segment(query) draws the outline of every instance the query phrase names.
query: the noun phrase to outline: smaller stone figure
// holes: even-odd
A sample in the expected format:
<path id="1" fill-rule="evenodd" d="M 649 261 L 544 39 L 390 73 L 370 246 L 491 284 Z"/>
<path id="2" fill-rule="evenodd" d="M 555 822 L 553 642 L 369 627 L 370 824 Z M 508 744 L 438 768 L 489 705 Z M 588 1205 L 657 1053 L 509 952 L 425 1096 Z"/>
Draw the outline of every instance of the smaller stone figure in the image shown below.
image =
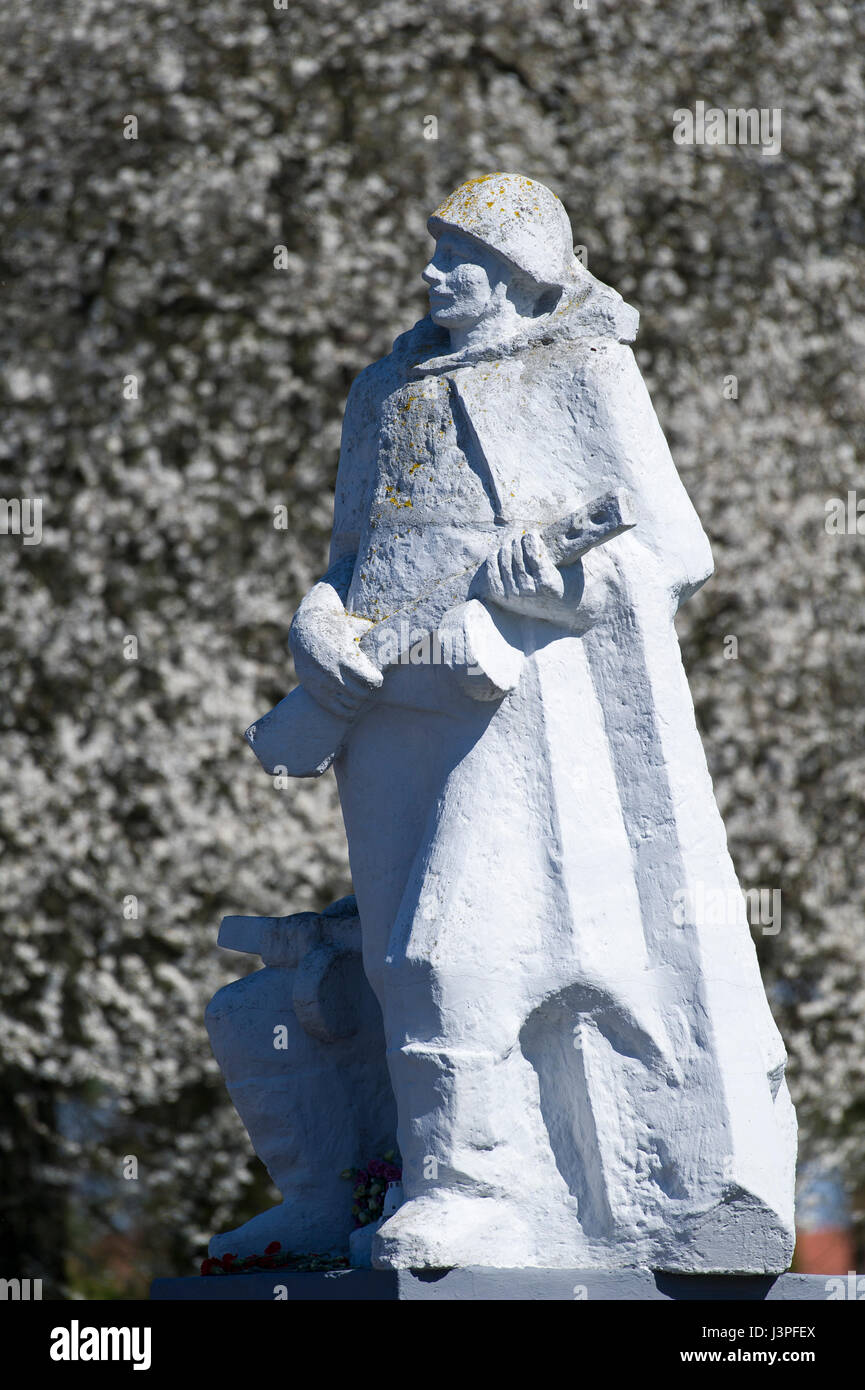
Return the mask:
<path id="1" fill-rule="evenodd" d="M 266 967 L 220 989 L 207 1008 L 206 1021 L 211 1043 L 232 1099 L 250 1135 L 254 1147 L 283 1196 L 282 1204 L 258 1215 L 239 1228 L 213 1237 L 209 1247 L 210 1256 L 261 1254 L 274 1239 L 293 1252 L 348 1254 L 351 1196 L 341 1172 L 393 1147 L 397 1120 L 386 1064 L 380 1010 L 364 975 L 360 952 L 360 928 L 354 897 L 346 897 L 319 914 L 305 912 L 282 918 L 226 917 L 217 942 L 223 948 L 260 955 Z"/>

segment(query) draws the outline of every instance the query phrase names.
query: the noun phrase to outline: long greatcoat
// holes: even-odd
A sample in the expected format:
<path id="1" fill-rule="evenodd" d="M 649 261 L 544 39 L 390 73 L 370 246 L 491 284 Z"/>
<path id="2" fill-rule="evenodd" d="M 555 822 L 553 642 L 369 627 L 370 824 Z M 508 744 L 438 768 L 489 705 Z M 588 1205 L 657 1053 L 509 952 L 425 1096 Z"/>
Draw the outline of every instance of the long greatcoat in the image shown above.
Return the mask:
<path id="1" fill-rule="evenodd" d="M 369 978 L 382 1006 L 408 1202 L 379 1233 L 378 1258 L 384 1264 L 644 1265 L 660 1269 L 782 1270 L 791 1254 L 795 1121 L 784 1081 L 785 1050 L 770 1014 L 696 724 L 673 621 L 676 609 L 712 572 L 709 544 L 676 471 L 631 350 L 636 315 L 598 282 L 587 304 L 568 306 L 540 331 L 479 355 L 449 355 L 446 336 L 425 318 L 355 382 L 347 406 L 336 498 L 332 560 L 356 555 L 347 609 L 376 621 L 486 556 L 504 539 L 544 525 L 615 486 L 633 495 L 638 524 L 582 560 L 583 585 L 561 621 L 496 613 L 499 627 L 526 656 L 518 686 L 498 702 L 472 700 L 445 665 L 397 665 L 354 729 L 336 765 Z"/>

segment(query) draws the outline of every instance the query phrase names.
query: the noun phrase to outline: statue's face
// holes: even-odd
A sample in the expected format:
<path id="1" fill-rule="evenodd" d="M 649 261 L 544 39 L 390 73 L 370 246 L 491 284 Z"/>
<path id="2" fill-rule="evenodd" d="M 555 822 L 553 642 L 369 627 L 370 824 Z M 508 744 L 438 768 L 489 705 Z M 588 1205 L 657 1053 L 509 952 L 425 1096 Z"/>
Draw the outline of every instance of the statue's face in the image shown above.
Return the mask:
<path id="1" fill-rule="evenodd" d="M 490 315 L 501 296 L 500 285 L 506 286 L 509 278 L 509 266 L 494 253 L 457 233 L 444 232 L 438 239 L 434 256 L 421 273 L 428 287 L 431 319 L 438 325 L 453 330 L 468 331 Z"/>

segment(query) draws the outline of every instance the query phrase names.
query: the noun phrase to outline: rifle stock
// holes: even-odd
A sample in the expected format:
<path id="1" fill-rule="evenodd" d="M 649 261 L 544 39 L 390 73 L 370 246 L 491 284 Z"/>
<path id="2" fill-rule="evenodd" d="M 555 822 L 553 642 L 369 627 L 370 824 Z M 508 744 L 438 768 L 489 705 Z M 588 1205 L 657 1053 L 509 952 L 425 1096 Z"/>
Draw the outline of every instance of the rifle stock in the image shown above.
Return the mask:
<path id="1" fill-rule="evenodd" d="M 294 777 L 318 777 L 327 770 L 342 747 L 355 720 L 325 711 L 300 685 L 283 698 L 278 705 L 246 730 L 245 738 L 268 774 L 281 772 Z M 557 567 L 572 566 L 596 546 L 635 526 L 631 496 L 622 489 L 607 493 L 540 530 L 540 534 Z M 373 625 L 362 637 L 360 645 L 373 658 L 388 628 L 399 636 L 408 619 L 426 631 L 434 631 L 450 609 L 467 600 L 484 562 L 446 580 L 412 605 Z M 495 554 L 499 547 L 498 543 L 489 553 Z"/>

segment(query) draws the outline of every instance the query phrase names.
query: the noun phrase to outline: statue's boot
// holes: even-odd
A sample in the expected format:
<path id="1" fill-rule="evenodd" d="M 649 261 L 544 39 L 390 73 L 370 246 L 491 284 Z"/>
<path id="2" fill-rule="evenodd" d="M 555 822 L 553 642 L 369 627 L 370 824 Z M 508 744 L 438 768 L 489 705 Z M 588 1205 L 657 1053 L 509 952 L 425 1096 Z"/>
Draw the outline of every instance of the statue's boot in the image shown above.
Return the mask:
<path id="1" fill-rule="evenodd" d="M 372 1263 L 379 1268 L 437 1268 L 472 1265 L 578 1267 L 586 1247 L 577 1217 L 577 1204 L 557 1168 L 539 1110 L 534 1071 L 514 1038 L 513 1045 L 489 1050 L 408 1042 L 388 1057 L 400 1113 L 399 1146 L 403 1161 L 404 1206 L 379 1229 L 373 1244 Z"/>

